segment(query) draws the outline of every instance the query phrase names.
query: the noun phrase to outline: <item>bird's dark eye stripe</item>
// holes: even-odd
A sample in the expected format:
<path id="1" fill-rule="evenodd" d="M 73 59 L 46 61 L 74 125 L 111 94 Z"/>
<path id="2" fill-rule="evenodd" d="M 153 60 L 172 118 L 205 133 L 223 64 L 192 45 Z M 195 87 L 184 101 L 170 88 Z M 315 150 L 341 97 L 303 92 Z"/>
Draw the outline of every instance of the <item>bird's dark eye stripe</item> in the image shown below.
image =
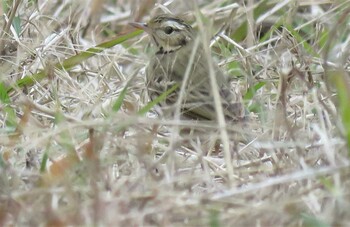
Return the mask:
<path id="1" fill-rule="evenodd" d="M 180 31 L 180 29 L 172 27 L 171 26 L 173 32 L 174 31 Z"/>
<path id="2" fill-rule="evenodd" d="M 177 32 L 182 30 L 177 28 L 172 27 L 171 26 L 172 30 L 169 34 L 173 32 Z M 168 28 L 164 27 L 166 28 L 160 28 L 159 30 L 167 31 L 165 30 Z"/>

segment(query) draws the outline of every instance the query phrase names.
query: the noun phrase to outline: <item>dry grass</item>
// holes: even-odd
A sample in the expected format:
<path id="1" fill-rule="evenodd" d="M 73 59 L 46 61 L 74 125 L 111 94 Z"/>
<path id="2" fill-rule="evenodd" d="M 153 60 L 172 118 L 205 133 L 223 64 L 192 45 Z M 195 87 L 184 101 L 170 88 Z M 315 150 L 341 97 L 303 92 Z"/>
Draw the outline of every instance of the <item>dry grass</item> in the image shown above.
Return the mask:
<path id="1" fill-rule="evenodd" d="M 350 1 L 252 1 L 196 1 L 204 19 L 200 24 L 194 21 L 199 18 L 192 1 L 141 1 L 74 1 L 2 1 L 3 6 L 0 36 L 1 105 L 0 120 L 0 225 L 11 226 L 64 225 L 144 226 L 345 226 L 350 222 L 349 178 L 350 111 L 349 54 L 349 23 Z M 144 69 L 147 63 L 149 49 L 147 36 L 129 27 L 128 21 L 147 21 L 150 15 L 167 10 L 176 13 L 186 12 L 186 17 L 198 29 L 202 23 L 213 25 L 205 28 L 215 37 L 212 48 L 222 67 L 231 74 L 233 87 L 241 92 L 250 117 L 244 124 L 227 123 L 225 130 L 228 140 L 223 137 L 216 125 L 203 122 L 164 120 L 154 114 L 145 94 Z M 196 133 L 185 136 L 178 133 L 180 128 L 197 128 Z M 227 151 L 223 145 L 213 145 L 217 139 L 230 146 Z"/>

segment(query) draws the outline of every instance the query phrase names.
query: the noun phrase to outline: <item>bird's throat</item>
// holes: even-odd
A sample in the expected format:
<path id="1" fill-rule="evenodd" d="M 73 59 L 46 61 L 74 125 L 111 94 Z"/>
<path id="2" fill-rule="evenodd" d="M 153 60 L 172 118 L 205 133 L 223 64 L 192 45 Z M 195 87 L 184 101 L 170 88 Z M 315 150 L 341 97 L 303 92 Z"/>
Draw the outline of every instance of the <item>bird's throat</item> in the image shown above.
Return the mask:
<path id="1" fill-rule="evenodd" d="M 170 46 L 164 47 L 161 46 L 157 52 L 156 51 L 156 55 L 162 54 L 166 54 L 174 52 L 178 50 L 182 47 L 180 44 L 179 46 L 171 47 Z"/>

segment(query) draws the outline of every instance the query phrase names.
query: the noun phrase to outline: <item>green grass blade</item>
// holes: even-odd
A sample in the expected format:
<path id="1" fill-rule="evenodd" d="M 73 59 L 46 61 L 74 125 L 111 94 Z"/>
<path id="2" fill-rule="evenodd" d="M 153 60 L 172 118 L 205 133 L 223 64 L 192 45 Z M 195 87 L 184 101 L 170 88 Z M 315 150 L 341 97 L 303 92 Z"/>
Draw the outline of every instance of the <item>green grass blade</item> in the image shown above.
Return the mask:
<path id="1" fill-rule="evenodd" d="M 120 109 L 123 103 L 123 101 L 127 92 L 128 86 L 130 84 L 127 84 L 123 89 L 115 102 L 112 108 L 112 109 L 114 112 L 118 112 Z"/>
<path id="2" fill-rule="evenodd" d="M 46 150 L 43 155 L 42 160 L 40 164 L 40 172 L 43 173 L 46 171 L 47 162 L 49 157 L 48 156 L 48 150 Z"/>
<path id="3" fill-rule="evenodd" d="M 142 33 L 144 31 L 140 30 L 137 30 L 132 32 L 125 35 L 119 36 L 118 38 L 105 42 L 94 47 L 92 47 L 78 54 L 67 59 L 63 62 L 62 67 L 58 66 L 58 68 L 63 68 L 67 70 L 79 64 L 98 53 L 99 53 L 106 49 L 110 48 L 114 46 L 122 43 L 127 40 L 136 36 Z"/>
<path id="4" fill-rule="evenodd" d="M 320 57 L 319 56 L 315 51 L 313 47 L 309 44 L 307 40 L 306 41 L 304 36 L 303 38 L 300 34 L 300 32 L 295 30 L 291 25 L 287 24 L 285 24 L 284 27 L 289 33 L 293 35 L 293 36 L 297 41 L 299 45 L 300 43 L 303 47 L 303 51 L 304 50 L 311 55 L 316 57 Z"/>
<path id="5" fill-rule="evenodd" d="M 59 69 L 63 69 L 68 70 L 77 65 L 81 63 L 91 57 L 101 52 L 106 49 L 110 48 L 138 35 L 142 33 L 144 31 L 140 30 L 137 30 L 130 33 L 120 36 L 115 39 L 105 42 L 94 47 L 90 48 L 85 51 L 84 51 L 63 61 L 62 65 L 58 63 L 55 67 Z M 47 76 L 45 69 L 35 74 L 26 76 L 23 78 L 19 80 L 13 85 L 7 88 L 7 93 L 11 92 L 14 88 L 14 87 L 18 87 L 20 88 L 25 86 L 29 86 L 35 83 L 35 81 L 39 81 L 43 79 Z"/>
<path id="6" fill-rule="evenodd" d="M 345 130 L 345 134 L 348 147 L 348 154 L 350 157 L 350 101 L 349 103 L 350 97 L 350 88 L 348 84 L 347 78 L 348 76 L 342 71 L 333 71 L 328 73 L 331 80 L 335 85 L 337 89 L 340 113 L 342 118 L 343 125 Z"/>
<path id="7" fill-rule="evenodd" d="M 154 106 L 165 100 L 167 96 L 176 90 L 179 86 L 179 84 L 174 84 L 172 87 L 163 93 L 155 99 L 150 102 L 145 106 L 138 111 L 139 116 L 140 115 L 144 115 L 145 114 Z"/>
<path id="8" fill-rule="evenodd" d="M 254 85 L 255 86 L 249 88 L 245 95 L 244 94 L 243 100 L 247 101 L 252 99 L 258 90 L 263 87 L 266 83 L 267 82 L 258 82 L 258 83 Z"/>
<path id="9" fill-rule="evenodd" d="M 11 101 L 6 91 L 6 87 L 4 83 L 0 83 L 0 101 L 3 105 L 4 103 L 3 112 L 6 113 L 6 126 L 8 127 L 15 128 L 17 124 L 17 119 L 16 112 L 11 106 Z"/>
<path id="10" fill-rule="evenodd" d="M 12 24 L 15 30 L 17 35 L 19 36 L 21 32 L 21 18 L 17 16 L 15 17 L 14 18 Z"/>
<path id="11" fill-rule="evenodd" d="M 16 84 L 15 85 L 16 87 L 20 87 L 21 88 L 25 86 L 29 86 L 35 83 L 35 81 L 39 81 L 43 79 L 47 76 L 45 72 L 43 71 L 41 71 L 37 73 L 32 75 L 26 76 L 24 78 L 17 80 Z M 9 87 L 7 90 L 7 93 L 11 92 L 13 89 L 13 87 Z"/>
<path id="12" fill-rule="evenodd" d="M 6 86 L 3 82 L 1 83 L 0 84 L 0 99 L 2 103 L 7 104 L 11 101 L 10 100 L 7 92 Z"/>
<path id="13" fill-rule="evenodd" d="M 313 227 L 329 227 L 332 225 L 329 225 L 320 219 L 316 217 L 309 214 L 303 213 L 300 215 L 304 225 L 302 226 Z"/>

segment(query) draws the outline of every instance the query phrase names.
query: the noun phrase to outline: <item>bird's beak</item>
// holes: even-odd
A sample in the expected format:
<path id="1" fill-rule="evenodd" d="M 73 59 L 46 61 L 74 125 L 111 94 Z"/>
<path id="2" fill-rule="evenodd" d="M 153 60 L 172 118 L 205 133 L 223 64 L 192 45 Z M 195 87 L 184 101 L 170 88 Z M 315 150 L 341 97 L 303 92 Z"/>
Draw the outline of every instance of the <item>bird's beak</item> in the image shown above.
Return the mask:
<path id="1" fill-rule="evenodd" d="M 129 24 L 134 27 L 140 29 L 141 29 L 147 32 L 149 31 L 149 28 L 146 23 L 134 22 L 130 22 Z"/>

